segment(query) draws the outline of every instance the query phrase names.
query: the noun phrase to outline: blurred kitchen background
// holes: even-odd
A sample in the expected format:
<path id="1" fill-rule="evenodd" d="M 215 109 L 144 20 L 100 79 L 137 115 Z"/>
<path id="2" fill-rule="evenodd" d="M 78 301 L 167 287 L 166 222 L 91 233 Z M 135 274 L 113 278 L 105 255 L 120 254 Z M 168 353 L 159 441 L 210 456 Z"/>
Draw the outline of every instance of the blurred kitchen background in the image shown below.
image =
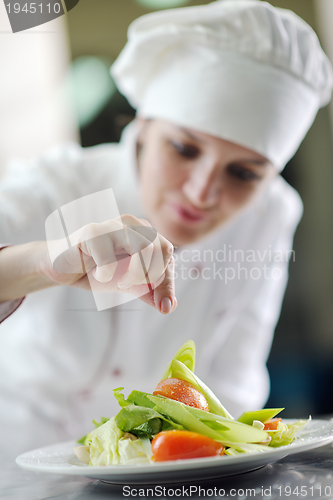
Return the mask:
<path id="1" fill-rule="evenodd" d="M 4 4 L 0 2 L 0 65 L 2 72 L 0 83 L 0 176 L 4 171 L 8 160 L 13 157 L 30 158 L 58 142 L 80 140 L 83 146 L 118 140 L 122 129 L 132 118 L 135 112 L 117 91 L 109 73 L 109 67 L 126 42 L 126 30 L 131 21 L 145 13 L 165 8 L 210 3 L 204 0 L 82 0 L 65 16 L 33 29 L 12 35 Z M 305 206 L 304 215 L 295 238 L 296 261 L 290 264 L 290 279 L 268 364 L 271 377 L 271 395 L 267 406 L 286 407 L 284 417 L 333 414 L 333 397 L 331 391 L 333 382 L 333 109 L 331 105 L 319 112 L 315 123 L 300 149 L 283 174 L 287 181 L 299 191 Z M 289 8 L 306 20 L 316 30 L 328 55 L 333 62 L 333 0 L 273 0 L 272 4 L 278 7 Z"/>

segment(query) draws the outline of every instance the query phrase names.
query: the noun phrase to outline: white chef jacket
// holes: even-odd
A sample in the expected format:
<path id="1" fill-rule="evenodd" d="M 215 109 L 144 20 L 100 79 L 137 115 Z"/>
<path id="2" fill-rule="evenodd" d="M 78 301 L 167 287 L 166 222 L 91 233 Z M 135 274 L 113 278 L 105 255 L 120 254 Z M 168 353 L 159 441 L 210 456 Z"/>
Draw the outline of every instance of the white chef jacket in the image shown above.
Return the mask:
<path id="1" fill-rule="evenodd" d="M 113 388 L 125 386 L 125 395 L 134 389 L 152 392 L 167 364 L 181 345 L 189 339 L 194 339 L 197 349 L 196 373 L 218 396 L 235 418 L 245 410 L 258 409 L 264 405 L 269 392 L 269 380 L 266 364 L 287 280 L 288 262 L 294 232 L 302 214 L 302 204 L 298 195 L 281 177 L 277 177 L 257 200 L 234 219 L 201 241 L 176 250 L 176 292 L 178 307 L 172 314 L 165 316 L 137 299 L 116 308 L 97 312 L 91 292 L 69 287 L 56 287 L 29 295 L 15 312 L 0 324 L 0 425 L 3 431 L 0 444 L 12 454 L 53 442 L 83 435 L 92 428 L 91 419 L 115 414 L 119 409 L 112 393 Z M 130 125 L 123 135 L 121 142 L 84 149 L 75 144 L 58 147 L 29 163 L 13 162 L 8 174 L 0 186 L 0 242 L 18 243 L 45 239 L 45 220 L 54 210 L 71 201 L 106 188 L 112 188 L 121 214 L 129 213 L 139 218 L 146 217 L 140 200 L 139 182 L 135 159 L 135 125 Z M 0 305 L 0 321 L 19 305 L 17 301 Z"/>

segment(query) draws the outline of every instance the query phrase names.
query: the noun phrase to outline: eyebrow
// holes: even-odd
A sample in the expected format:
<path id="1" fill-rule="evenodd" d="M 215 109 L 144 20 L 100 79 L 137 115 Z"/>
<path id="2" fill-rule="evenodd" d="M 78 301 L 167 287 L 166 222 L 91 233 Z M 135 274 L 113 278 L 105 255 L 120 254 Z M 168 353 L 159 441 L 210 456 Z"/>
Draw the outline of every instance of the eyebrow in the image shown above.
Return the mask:
<path id="1" fill-rule="evenodd" d="M 205 143 L 206 141 L 202 140 L 204 139 L 199 138 L 194 134 L 193 134 L 188 130 L 187 129 L 182 127 L 178 127 L 180 131 L 181 131 L 186 135 L 193 140 L 194 140 L 200 143 Z"/>

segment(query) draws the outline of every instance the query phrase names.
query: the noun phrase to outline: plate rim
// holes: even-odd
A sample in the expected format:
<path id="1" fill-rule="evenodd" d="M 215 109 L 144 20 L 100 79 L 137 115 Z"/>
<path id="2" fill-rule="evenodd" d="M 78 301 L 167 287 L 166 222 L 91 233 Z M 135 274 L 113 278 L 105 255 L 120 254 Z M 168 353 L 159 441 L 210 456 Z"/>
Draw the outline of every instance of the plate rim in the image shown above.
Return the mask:
<path id="1" fill-rule="evenodd" d="M 260 453 L 221 457 L 210 457 L 162 462 L 150 464 L 120 465 L 101 466 L 93 467 L 84 464 L 80 465 L 72 464 L 68 461 L 76 455 L 73 453 L 68 455 L 66 465 L 41 465 L 28 463 L 24 461 L 32 458 L 36 460 L 37 458 L 31 455 L 49 450 L 55 452 L 59 449 L 66 447 L 75 447 L 76 441 L 71 440 L 41 447 L 23 453 L 18 456 L 15 461 L 17 465 L 24 469 L 36 472 L 81 476 L 100 479 L 101 476 L 110 477 L 114 476 L 118 478 L 134 475 L 142 476 L 162 474 L 171 472 L 176 469 L 178 471 L 201 470 L 210 468 L 215 469 L 221 467 L 243 465 L 249 464 L 257 462 L 262 462 L 267 464 L 275 462 L 287 456 L 309 451 L 327 445 L 333 441 L 333 419 L 326 420 L 322 419 L 313 419 L 310 423 L 327 424 L 331 423 L 331 433 L 326 436 L 319 437 L 310 441 L 297 441 L 285 446 L 279 447 Z M 294 422 L 298 419 L 282 419 L 286 422 Z M 42 459 L 47 457 L 40 456 Z"/>

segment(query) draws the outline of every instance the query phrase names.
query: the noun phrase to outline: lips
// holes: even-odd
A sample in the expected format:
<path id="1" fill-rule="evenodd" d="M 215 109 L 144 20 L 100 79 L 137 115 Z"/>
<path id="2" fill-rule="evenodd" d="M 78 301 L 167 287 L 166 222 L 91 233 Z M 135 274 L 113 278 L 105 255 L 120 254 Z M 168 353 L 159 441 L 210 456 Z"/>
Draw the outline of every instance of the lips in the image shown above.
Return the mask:
<path id="1" fill-rule="evenodd" d="M 171 203 L 172 207 L 180 219 L 189 223 L 196 223 L 208 220 L 209 219 L 209 215 L 205 212 L 188 206 L 182 205 L 175 203 Z"/>

